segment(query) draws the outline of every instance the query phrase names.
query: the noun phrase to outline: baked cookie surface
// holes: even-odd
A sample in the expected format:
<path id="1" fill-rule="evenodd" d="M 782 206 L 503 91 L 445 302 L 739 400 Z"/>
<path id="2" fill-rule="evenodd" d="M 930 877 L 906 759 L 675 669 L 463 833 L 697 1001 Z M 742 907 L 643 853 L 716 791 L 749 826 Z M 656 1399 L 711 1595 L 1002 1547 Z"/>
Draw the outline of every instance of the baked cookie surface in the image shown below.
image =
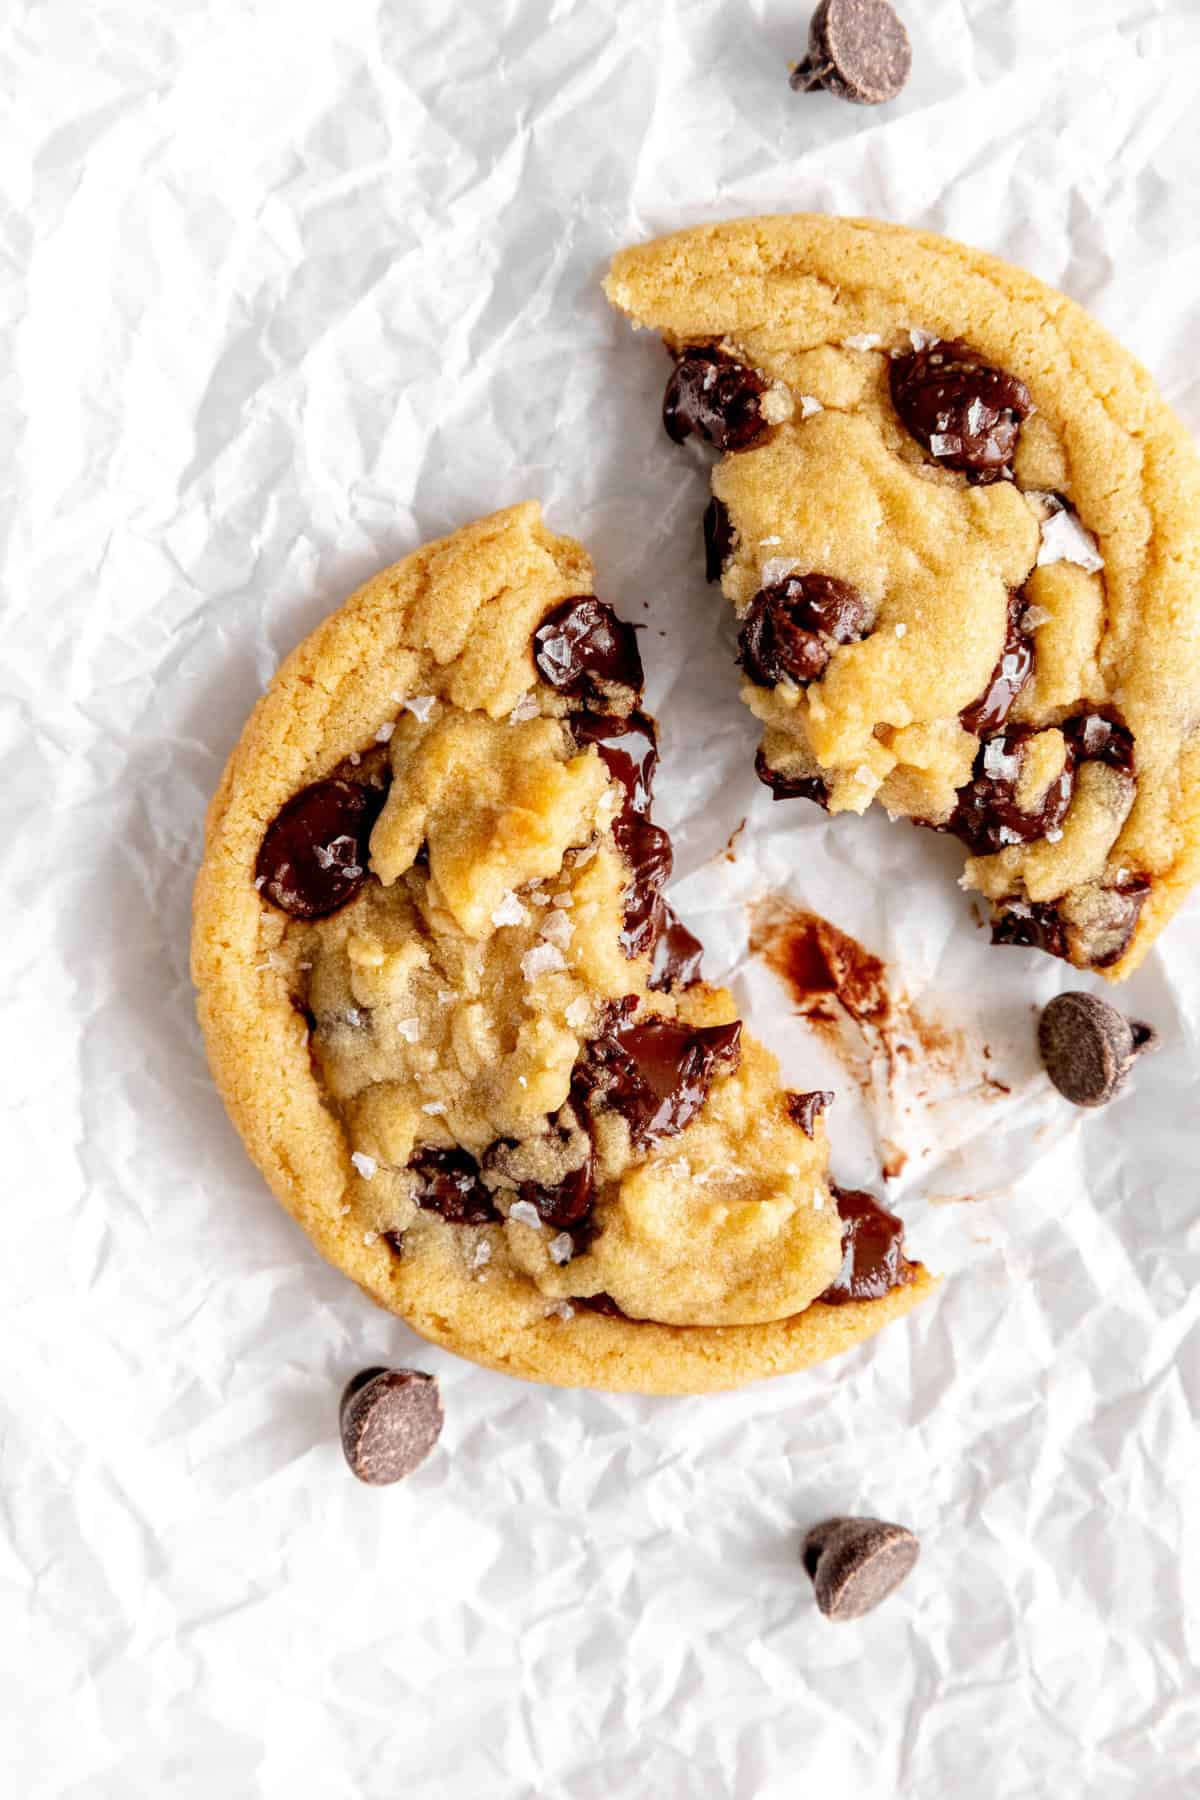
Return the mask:
<path id="1" fill-rule="evenodd" d="M 327 1258 L 422 1334 L 471 1358 L 534 1380 L 655 1392 L 706 1391 L 810 1364 L 863 1339 L 929 1292 L 932 1278 L 904 1256 L 899 1222 L 868 1198 L 830 1188 L 820 1096 L 788 1094 L 773 1058 L 742 1029 L 729 994 L 699 981 L 699 945 L 662 900 L 671 847 L 648 813 L 656 754 L 654 725 L 640 709 L 642 671 L 634 632 L 592 593 L 592 568 L 579 545 L 549 533 L 530 503 L 466 527 L 374 577 L 290 656 L 253 712 L 212 803 L 195 905 L 193 968 L 210 1062 L 232 1119 L 273 1190 Z"/>
<path id="2" fill-rule="evenodd" d="M 837 812 L 871 805 L 960 836 L 970 851 L 962 883 L 993 902 L 996 941 L 1037 946 L 1118 979 L 1131 972 L 1200 874 L 1200 465 L 1188 433 L 1132 357 L 1081 308 L 1023 271 L 944 238 L 867 220 L 801 215 L 744 220 L 682 232 L 618 254 L 605 285 L 610 299 L 638 325 L 659 331 L 676 359 L 663 406 L 664 427 L 677 442 L 692 435 L 719 451 L 704 528 L 707 567 L 738 612 L 743 696 L 764 727 L 758 772 L 779 797 L 806 796 Z"/>

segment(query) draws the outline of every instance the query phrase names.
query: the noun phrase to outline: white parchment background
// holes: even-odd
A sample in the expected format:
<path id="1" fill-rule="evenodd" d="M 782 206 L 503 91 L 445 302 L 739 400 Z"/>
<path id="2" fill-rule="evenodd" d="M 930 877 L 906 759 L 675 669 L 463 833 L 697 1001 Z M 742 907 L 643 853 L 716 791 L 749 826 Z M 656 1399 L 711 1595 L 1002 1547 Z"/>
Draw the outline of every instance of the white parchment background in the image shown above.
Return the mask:
<path id="1" fill-rule="evenodd" d="M 659 433 L 663 355 L 609 315 L 596 282 L 612 249 L 657 230 L 741 211 L 828 208 L 930 225 L 1020 260 L 1098 311 L 1158 373 L 1168 395 L 1200 429 L 1200 5 L 1182 0 L 907 0 L 917 65 L 905 97 L 881 114 L 788 93 L 808 4 L 598 0 L 8 0 L 0 24 L 0 551 L 3 573 L 0 1052 L 7 1126 L 0 1280 L 0 1790 L 12 1800 L 683 1798 L 1072 1796 L 1168 1800 L 1199 1793 L 1197 1660 L 1200 909 L 1182 916 L 1129 993 L 1168 1041 L 1127 1100 L 1086 1122 L 1052 1099 L 1029 1054 L 1030 1006 L 1068 978 L 1047 960 L 987 949 L 947 876 L 954 852 L 928 835 L 776 808 L 750 773 L 755 728 L 736 698 L 724 616 L 698 574 L 703 471 Z M 681 902 L 798 1086 L 828 1067 L 765 972 L 745 966 L 743 900 L 770 885 L 831 915 L 898 966 L 919 1001 L 990 1033 L 1015 1095 L 987 1110 L 951 1108 L 894 1192 L 919 1251 L 948 1277 L 934 1304 L 841 1364 L 729 1398 L 656 1402 L 527 1388 L 424 1348 L 320 1263 L 250 1170 L 206 1077 L 187 981 L 188 910 L 204 805 L 247 711 L 278 659 L 363 576 L 431 535 L 531 493 L 596 555 L 604 594 L 646 623 L 651 702 L 665 714 L 660 814 L 678 833 Z M 443 1449 L 402 1489 L 365 1491 L 342 1468 L 333 1422 L 339 1384 L 364 1362 L 409 1359 L 441 1375 L 448 1409 Z M 918 1574 L 890 1605 L 856 1628 L 820 1622 L 795 1557 L 800 1529 L 829 1511 L 861 1509 L 911 1522 L 926 1546 Z M 843 1082 L 841 1173 L 870 1176 L 872 1122 Z M 709 864 L 744 815 L 741 862 Z M 928 1206 L 928 1199 L 989 1191 L 976 1205 Z"/>

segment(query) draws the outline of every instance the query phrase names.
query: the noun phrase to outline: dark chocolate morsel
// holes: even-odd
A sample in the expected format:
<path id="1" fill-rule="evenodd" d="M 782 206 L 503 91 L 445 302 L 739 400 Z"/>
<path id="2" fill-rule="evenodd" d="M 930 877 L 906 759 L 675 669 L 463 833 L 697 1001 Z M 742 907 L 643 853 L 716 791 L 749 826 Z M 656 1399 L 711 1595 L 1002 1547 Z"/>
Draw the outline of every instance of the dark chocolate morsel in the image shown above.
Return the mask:
<path id="1" fill-rule="evenodd" d="M 813 1583 L 816 1602 L 823 1615 L 835 1621 L 849 1621 L 866 1615 L 897 1589 L 911 1572 L 919 1557 L 919 1541 L 909 1529 L 895 1524 L 869 1518 L 833 1518 L 813 1527 L 807 1534 L 802 1547 L 802 1562 Z"/>
<path id="2" fill-rule="evenodd" d="M 627 1018 L 637 999 L 630 997 L 612 1006 L 603 1032 L 587 1046 L 585 1057 L 577 1068 L 573 1089 L 582 1105 L 601 1103 L 626 1117 L 633 1142 L 642 1146 L 682 1131 L 703 1105 L 718 1067 L 737 1068 L 741 1022 L 709 1027 L 695 1027 L 654 1016 L 635 1022 Z"/>
<path id="3" fill-rule="evenodd" d="M 1136 1057 L 1157 1041 L 1151 1027 L 1134 1024 L 1105 1000 L 1085 992 L 1069 991 L 1056 996 L 1043 1010 L 1038 1025 L 1039 1050 L 1048 1076 L 1060 1093 L 1077 1106 L 1094 1107 L 1106 1104 L 1123 1088 Z"/>
<path id="4" fill-rule="evenodd" d="M 340 1406 L 340 1433 L 344 1456 L 353 1474 L 367 1485 L 387 1485 L 403 1479 L 415 1471 L 431 1453 L 443 1428 L 444 1417 L 436 1378 L 416 1371 L 370 1368 L 351 1379 L 343 1393 Z"/>
<path id="5" fill-rule="evenodd" d="M 992 483 L 1010 471 L 1022 421 L 1032 412 L 1032 400 L 1026 384 L 1007 372 L 987 364 L 978 352 L 962 342 L 938 340 L 927 348 L 894 356 L 890 368 L 891 395 L 896 411 L 908 431 L 942 467 L 963 472 L 976 484 Z"/>
<path id="6" fill-rule="evenodd" d="M 1026 604 L 1023 592 L 1014 589 L 1009 595 L 1005 641 L 1002 653 L 985 689 L 978 699 L 960 712 L 960 721 L 967 732 L 987 738 L 999 731 L 1006 722 L 1017 698 L 1030 679 L 1034 666 L 1034 648 L 1030 637 L 1020 624 Z"/>
<path id="7" fill-rule="evenodd" d="M 835 1095 L 830 1091 L 817 1090 L 805 1092 L 789 1092 L 784 1095 L 785 1106 L 790 1118 L 808 1137 L 812 1138 L 817 1117 L 834 1101 Z"/>
<path id="8" fill-rule="evenodd" d="M 800 685 L 817 678 L 828 664 L 833 647 L 862 639 L 868 615 L 867 603 L 854 587 L 836 578 L 817 573 L 792 575 L 759 591 L 752 600 L 739 631 L 739 662 L 752 682 L 771 689 L 784 680 Z"/>
<path id="9" fill-rule="evenodd" d="M 604 1316 L 629 1319 L 629 1317 L 611 1296 L 603 1291 L 591 1296 L 574 1298 L 572 1304 Z"/>
<path id="10" fill-rule="evenodd" d="M 713 496 L 703 515 L 703 526 L 706 578 L 709 583 L 719 581 L 734 544 L 734 532 L 729 512 L 723 502 Z"/>
<path id="11" fill-rule="evenodd" d="M 759 780 L 770 788 L 776 800 L 798 797 L 809 799 L 826 810 L 828 805 L 829 790 L 820 776 L 792 775 L 771 768 L 766 759 L 764 751 L 760 748 L 756 754 L 755 772 Z"/>
<path id="12" fill-rule="evenodd" d="M 992 929 L 992 944 L 1036 948 L 1069 961 L 1076 966 L 1103 970 L 1118 962 L 1125 953 L 1137 927 L 1140 914 L 1151 887 L 1148 878 L 1131 875 L 1112 887 L 1101 891 L 1099 912 L 1090 919 L 1086 931 L 1062 915 L 1056 902 L 1031 902 L 1014 897 L 998 903 L 1000 910 Z"/>
<path id="13" fill-rule="evenodd" d="M 1049 784 L 1036 812 L 1025 812 L 1016 804 L 1025 746 L 1036 733 L 1032 726 L 1016 726 L 983 742 L 977 754 L 971 781 L 960 790 L 955 810 L 945 828 L 961 839 L 977 855 L 990 854 L 1010 846 L 1043 838 L 1048 831 L 1059 829 L 1068 812 L 1074 789 L 1076 760 L 1069 740 L 1062 773 Z"/>
<path id="14" fill-rule="evenodd" d="M 899 95 L 908 80 L 912 62 L 911 42 L 903 22 L 887 0 L 822 0 L 810 23 L 807 57 L 793 69 L 789 83 L 794 90 L 805 92 L 820 88 L 855 104 L 872 105 L 886 102 Z"/>
<path id="15" fill-rule="evenodd" d="M 644 816 L 649 812 L 653 779 L 658 759 L 656 729 L 653 721 L 641 711 L 635 711 L 624 717 L 593 712 L 572 713 L 567 722 L 576 742 L 582 747 L 593 744 L 611 774 L 626 790 L 625 808 Z"/>
<path id="16" fill-rule="evenodd" d="M 334 777 L 311 784 L 287 800 L 265 832 L 256 860 L 256 884 L 264 897 L 293 917 L 308 920 L 326 917 L 352 901 L 366 880 L 370 832 L 385 800 L 383 790 Z"/>
<path id="17" fill-rule="evenodd" d="M 1036 948 L 1050 955 L 1071 961 L 1067 925 L 1053 902 L 1026 902 L 1018 899 L 1000 902 L 1002 908 L 993 923 L 991 941 L 993 945 Z"/>
<path id="18" fill-rule="evenodd" d="M 613 836 L 617 847 L 630 866 L 631 879 L 624 896 L 624 923 L 618 938 L 624 953 L 630 959 L 653 950 L 661 921 L 661 889 L 671 874 L 673 859 L 668 833 L 645 818 L 626 810 L 613 821 Z"/>
<path id="19" fill-rule="evenodd" d="M 721 452 L 745 450 L 768 430 L 768 425 L 759 403 L 769 384 L 762 375 L 727 352 L 713 346 L 697 344 L 680 353 L 666 387 L 663 404 L 663 424 L 669 436 L 679 444 L 692 434 Z"/>
<path id="20" fill-rule="evenodd" d="M 703 949 L 699 939 L 683 924 L 668 903 L 662 900 L 657 916 L 648 987 L 654 991 L 667 991 L 693 985 L 700 977 Z"/>
<path id="21" fill-rule="evenodd" d="M 874 1300 L 911 1281 L 916 1267 L 903 1254 L 903 1222 L 867 1192 L 846 1190 L 830 1184 L 842 1223 L 843 1266 L 834 1282 L 818 1297 L 821 1302 L 833 1305 L 862 1300 Z"/>
<path id="22" fill-rule="evenodd" d="M 639 695 L 645 680 L 634 626 L 619 618 L 612 607 L 589 594 L 566 599 L 553 608 L 533 634 L 534 661 L 543 678 L 561 694 L 602 704 L 628 692 Z"/>
<path id="23" fill-rule="evenodd" d="M 1118 771 L 1133 776 L 1135 772 L 1134 739 L 1126 727 L 1100 713 L 1080 714 L 1063 723 L 1061 730 L 1080 761 L 1099 761 Z"/>
<path id="24" fill-rule="evenodd" d="M 420 1208 L 436 1212 L 450 1224 L 478 1224 L 495 1221 L 500 1216 L 481 1177 L 479 1166 L 471 1155 L 463 1149 L 426 1146 L 415 1150 L 407 1167 L 417 1178 L 415 1198 Z"/>

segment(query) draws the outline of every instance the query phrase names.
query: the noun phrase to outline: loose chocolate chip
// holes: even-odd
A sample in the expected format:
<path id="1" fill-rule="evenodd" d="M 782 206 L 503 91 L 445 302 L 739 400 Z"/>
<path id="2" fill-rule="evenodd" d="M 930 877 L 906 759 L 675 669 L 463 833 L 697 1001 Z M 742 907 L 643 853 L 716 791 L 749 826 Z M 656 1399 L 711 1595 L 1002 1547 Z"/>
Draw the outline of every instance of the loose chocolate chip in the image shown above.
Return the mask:
<path id="1" fill-rule="evenodd" d="M 1076 1106 L 1094 1107 L 1106 1104 L 1123 1088 L 1137 1055 L 1157 1045 L 1157 1034 L 1147 1025 L 1133 1023 L 1107 1002 L 1089 993 L 1072 991 L 1057 995 L 1043 1010 L 1038 1027 L 1038 1046 L 1048 1075 L 1059 1092 Z"/>
<path id="2" fill-rule="evenodd" d="M 568 598 L 553 608 L 533 634 L 534 658 L 542 677 L 561 694 L 600 703 L 639 694 L 645 680 L 634 627 L 618 617 L 612 607 L 591 595 Z"/>
<path id="3" fill-rule="evenodd" d="M 1059 829 L 1070 807 L 1075 781 L 1075 757 L 1069 740 L 1062 773 L 1049 784 L 1036 812 L 1025 812 L 1016 804 L 1025 746 L 1036 733 L 1033 727 L 1017 726 L 982 743 L 977 754 L 971 781 L 959 793 L 955 811 L 945 828 L 957 836 L 977 855 L 991 854 L 1006 847 L 1043 838 L 1048 831 Z"/>
<path id="4" fill-rule="evenodd" d="M 256 880 L 263 895 L 292 917 L 308 920 L 326 917 L 351 901 L 366 880 L 370 832 L 383 804 L 383 791 L 337 778 L 319 781 L 301 790 L 283 805 L 263 837 L 256 861 Z"/>
<path id="5" fill-rule="evenodd" d="M 892 1523 L 866 1518 L 833 1518 L 810 1529 L 802 1548 L 802 1561 L 813 1583 L 817 1605 L 824 1616 L 835 1621 L 850 1621 L 869 1613 L 902 1584 L 919 1558 L 919 1541 L 909 1529 Z"/>
<path id="6" fill-rule="evenodd" d="M 771 768 L 761 747 L 756 754 L 755 772 L 759 780 L 770 788 L 775 800 L 803 797 L 810 800 L 827 810 L 830 791 L 821 777 L 792 775 Z"/>
<path id="7" fill-rule="evenodd" d="M 340 1427 L 342 1447 L 351 1472 L 367 1485 L 387 1485 L 408 1477 L 424 1462 L 434 1448 L 443 1427 L 444 1417 L 436 1378 L 413 1370 L 392 1370 L 380 1367 L 363 1370 L 348 1383 L 340 1403 Z"/>
<path id="8" fill-rule="evenodd" d="M 875 105 L 894 99 L 904 88 L 911 70 L 912 50 L 906 27 L 887 0 L 823 0 L 810 22 L 808 54 L 791 72 L 790 85 L 797 92 L 821 88 L 854 104 Z"/>
<path id="9" fill-rule="evenodd" d="M 903 1222 L 867 1192 L 844 1190 L 835 1186 L 831 1187 L 843 1225 L 842 1243 L 843 1265 L 836 1279 L 818 1298 L 826 1304 L 835 1305 L 854 1301 L 879 1299 L 888 1292 L 911 1281 L 916 1267 L 903 1254 Z"/>
<path id="10" fill-rule="evenodd" d="M 582 1103 L 599 1101 L 625 1116 L 634 1142 L 642 1146 L 682 1131 L 704 1104 L 718 1066 L 734 1069 L 739 1061 L 740 1021 L 713 1027 L 695 1027 L 655 1017 L 633 1022 L 627 1016 L 638 1004 L 632 996 L 612 1006 L 604 1031 L 588 1045 L 585 1059 L 577 1071 L 575 1090 Z"/>
<path id="11" fill-rule="evenodd" d="M 1023 593 L 1013 590 L 1009 596 L 1005 643 L 1001 656 L 983 692 L 977 700 L 960 712 L 960 720 L 967 732 L 984 737 L 997 733 L 1005 723 L 1018 696 L 1027 684 L 1034 669 L 1034 648 L 1030 637 L 1022 628 L 1021 621 L 1026 603 Z"/>
<path id="12" fill-rule="evenodd" d="M 655 934 L 648 987 L 654 991 L 666 991 L 693 985 L 700 977 L 703 949 L 702 944 L 679 919 L 668 903 L 662 901 L 655 922 Z"/>
<path id="13" fill-rule="evenodd" d="M 864 635 L 869 608 L 857 590 L 842 580 L 816 573 L 788 577 L 759 591 L 753 598 L 739 632 L 739 661 L 755 685 L 772 688 L 785 679 L 800 685 L 817 678 L 827 666 L 834 646 L 859 640 Z"/>
<path id="14" fill-rule="evenodd" d="M 785 1095 L 785 1106 L 790 1118 L 809 1138 L 813 1137 L 816 1119 L 834 1101 L 835 1095 L 830 1091 L 790 1092 Z"/>
<path id="15" fill-rule="evenodd" d="M 706 578 L 709 583 L 719 581 L 734 544 L 735 535 L 728 509 L 723 502 L 714 497 L 710 501 L 703 516 Z"/>
<path id="16" fill-rule="evenodd" d="M 759 401 L 770 384 L 755 370 L 719 348 L 695 345 L 679 356 L 663 397 L 663 424 L 669 436 L 679 444 L 693 434 L 721 452 L 745 450 L 769 429 Z"/>
<path id="17" fill-rule="evenodd" d="M 658 759 L 655 724 L 647 715 L 635 710 L 626 717 L 590 712 L 572 714 L 568 721 L 572 735 L 580 746 L 594 745 L 611 774 L 626 790 L 625 808 L 641 816 L 649 813 L 653 779 Z"/>
<path id="18" fill-rule="evenodd" d="M 905 427 L 942 467 L 963 472 L 976 484 L 994 483 L 1009 471 L 1022 422 L 1032 410 L 1032 398 L 1023 381 L 989 364 L 966 343 L 939 340 L 927 348 L 897 356 L 891 361 L 890 382 L 893 404 Z"/>
<path id="19" fill-rule="evenodd" d="M 482 1181 L 479 1166 L 469 1153 L 457 1147 L 448 1149 L 426 1146 L 415 1151 L 407 1168 L 418 1178 L 414 1197 L 421 1208 L 435 1212 L 451 1224 L 478 1224 L 493 1221 L 500 1218 L 491 1196 Z"/>

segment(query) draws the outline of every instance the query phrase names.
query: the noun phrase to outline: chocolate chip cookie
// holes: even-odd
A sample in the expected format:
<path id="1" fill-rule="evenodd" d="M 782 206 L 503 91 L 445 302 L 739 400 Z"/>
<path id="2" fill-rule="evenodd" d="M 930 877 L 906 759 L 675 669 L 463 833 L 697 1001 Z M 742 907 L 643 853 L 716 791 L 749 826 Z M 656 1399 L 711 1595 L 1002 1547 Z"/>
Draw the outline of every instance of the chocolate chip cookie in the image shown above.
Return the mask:
<path id="1" fill-rule="evenodd" d="M 619 254 L 605 283 L 610 299 L 638 325 L 659 330 L 673 358 L 662 414 L 672 439 L 695 438 L 719 453 L 703 528 L 706 568 L 737 610 L 744 697 L 764 727 L 757 771 L 779 799 L 806 797 L 837 813 L 871 805 L 960 837 L 969 854 L 962 883 L 993 903 L 995 942 L 1035 946 L 1119 980 L 1135 968 L 1200 873 L 1200 472 L 1190 437 L 1138 364 L 1085 311 L 1023 271 L 943 238 L 871 221 L 799 216 L 742 220 L 683 232 Z"/>
<path id="2" fill-rule="evenodd" d="M 642 669 L 636 634 L 593 590 L 593 570 L 578 544 L 550 534 L 531 503 L 468 526 L 376 576 L 288 658 L 247 724 L 212 804 L 195 908 L 193 965 L 210 1062 L 232 1118 L 275 1193 L 329 1259 L 424 1335 L 478 1361 L 536 1380 L 652 1392 L 705 1391 L 808 1365 L 863 1339 L 928 1293 L 932 1279 L 903 1253 L 900 1222 L 871 1198 L 830 1188 L 821 1096 L 783 1090 L 774 1058 L 743 1030 L 729 995 L 699 979 L 700 946 L 663 899 L 672 848 L 649 814 L 657 753 L 654 723 L 641 708 Z"/>

